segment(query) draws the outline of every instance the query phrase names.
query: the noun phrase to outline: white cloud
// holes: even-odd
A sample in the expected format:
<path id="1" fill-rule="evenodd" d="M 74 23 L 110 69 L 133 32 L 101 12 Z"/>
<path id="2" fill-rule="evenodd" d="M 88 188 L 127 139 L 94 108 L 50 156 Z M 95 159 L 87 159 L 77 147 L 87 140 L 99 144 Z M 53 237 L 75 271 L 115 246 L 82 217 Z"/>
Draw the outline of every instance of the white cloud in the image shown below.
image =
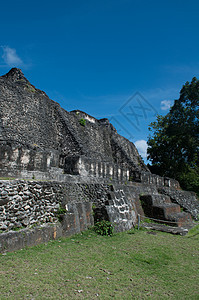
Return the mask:
<path id="1" fill-rule="evenodd" d="M 139 140 L 134 143 L 139 153 L 142 157 L 142 158 L 146 158 L 147 156 L 147 146 L 148 148 L 147 143 L 147 141 L 145 140 Z"/>
<path id="2" fill-rule="evenodd" d="M 15 49 L 13 48 L 11 48 L 7 46 L 2 46 L 3 52 L 3 53 L 2 57 L 6 65 L 8 65 L 10 67 L 18 67 L 23 65 L 23 61 L 22 60 L 17 54 Z"/>
<path id="3" fill-rule="evenodd" d="M 161 102 L 161 110 L 169 110 L 172 105 L 172 101 L 170 100 L 164 100 L 162 101 Z"/>

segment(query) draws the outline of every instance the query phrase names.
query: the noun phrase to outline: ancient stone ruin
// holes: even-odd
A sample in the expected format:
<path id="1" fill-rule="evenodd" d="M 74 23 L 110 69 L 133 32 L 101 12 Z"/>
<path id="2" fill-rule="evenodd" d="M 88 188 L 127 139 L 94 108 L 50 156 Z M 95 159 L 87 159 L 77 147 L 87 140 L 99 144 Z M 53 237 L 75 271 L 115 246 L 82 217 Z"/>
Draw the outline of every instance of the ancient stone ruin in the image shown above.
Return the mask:
<path id="1" fill-rule="evenodd" d="M 0 219 L 0 251 L 19 249 L 27 245 L 31 245 L 82 231 L 93 225 L 95 221 L 105 219 L 114 223 L 116 232 L 130 229 L 137 224 L 139 215 L 163 221 L 174 226 L 182 227 L 192 223 L 192 219 L 197 217 L 199 213 L 199 204 L 194 193 L 182 191 L 177 181 L 152 174 L 142 160 L 134 144 L 118 134 L 108 119 L 97 119 L 79 110 L 68 112 L 61 108 L 59 104 L 53 101 L 42 91 L 34 87 L 24 76 L 20 69 L 14 68 L 5 75 L 0 77 Z"/>

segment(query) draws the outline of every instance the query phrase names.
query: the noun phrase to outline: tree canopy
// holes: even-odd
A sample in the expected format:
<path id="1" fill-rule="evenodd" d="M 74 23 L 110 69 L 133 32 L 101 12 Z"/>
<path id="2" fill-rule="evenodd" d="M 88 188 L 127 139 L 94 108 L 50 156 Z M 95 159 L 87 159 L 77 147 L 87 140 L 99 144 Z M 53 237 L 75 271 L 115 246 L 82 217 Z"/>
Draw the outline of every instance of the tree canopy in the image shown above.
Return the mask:
<path id="1" fill-rule="evenodd" d="M 148 139 L 148 158 L 153 164 L 149 167 L 153 173 L 174 178 L 178 180 L 183 188 L 197 192 L 199 195 L 199 80 L 194 77 L 190 83 L 187 81 L 181 90 L 179 99 L 175 101 L 169 112 L 166 116 L 157 115 L 157 121 L 150 124 L 149 129 L 151 133 Z"/>

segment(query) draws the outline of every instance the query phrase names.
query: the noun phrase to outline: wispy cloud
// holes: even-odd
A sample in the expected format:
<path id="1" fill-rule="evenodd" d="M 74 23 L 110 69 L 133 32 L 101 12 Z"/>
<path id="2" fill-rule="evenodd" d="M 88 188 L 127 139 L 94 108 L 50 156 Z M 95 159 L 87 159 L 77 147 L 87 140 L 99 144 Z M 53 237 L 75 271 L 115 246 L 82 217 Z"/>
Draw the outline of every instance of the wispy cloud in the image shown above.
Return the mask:
<path id="1" fill-rule="evenodd" d="M 198 74 L 199 70 L 199 64 L 197 61 L 196 63 L 192 64 L 194 63 L 187 65 L 189 64 L 185 65 L 168 65 L 162 67 L 168 72 L 175 74 L 180 74 L 184 73 L 188 75 Z"/>
<path id="2" fill-rule="evenodd" d="M 168 100 L 165 100 L 161 101 L 161 110 L 169 110 L 172 105 L 172 102 L 174 101 Z"/>
<path id="3" fill-rule="evenodd" d="M 142 157 L 142 158 L 146 158 L 147 156 L 147 146 L 148 148 L 146 140 L 138 140 L 134 143 L 139 153 Z"/>
<path id="4" fill-rule="evenodd" d="M 24 64 L 21 58 L 17 55 L 16 50 L 17 49 L 11 48 L 8 46 L 1 46 L 1 47 L 3 51 L 2 58 L 5 65 L 1 65 L 1 66 L 18 67 L 23 66 Z"/>
<path id="5" fill-rule="evenodd" d="M 163 99 L 174 99 L 178 98 L 179 94 L 179 90 L 176 86 L 175 88 L 173 87 L 167 88 L 169 87 L 164 87 L 166 88 L 157 88 L 149 90 L 147 90 L 143 91 L 143 94 L 147 100 L 152 102 L 158 106 L 158 105 L 162 100 Z"/>

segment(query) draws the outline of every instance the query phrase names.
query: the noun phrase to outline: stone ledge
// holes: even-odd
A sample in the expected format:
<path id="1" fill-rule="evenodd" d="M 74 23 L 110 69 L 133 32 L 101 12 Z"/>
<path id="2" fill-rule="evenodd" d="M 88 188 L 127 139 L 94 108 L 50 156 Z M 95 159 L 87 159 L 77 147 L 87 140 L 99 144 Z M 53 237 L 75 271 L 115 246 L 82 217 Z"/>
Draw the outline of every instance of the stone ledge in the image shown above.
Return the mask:
<path id="1" fill-rule="evenodd" d="M 58 224 L 47 224 L 40 226 L 35 227 L 31 229 L 29 228 L 22 229 L 19 231 L 11 231 L 4 233 L 0 234 L 0 253 L 6 252 L 10 252 L 22 249 L 22 248 L 34 246 L 39 244 L 48 242 L 50 240 L 54 240 L 59 238 L 63 236 L 63 230 L 61 224 L 56 223 Z"/>
<path id="2" fill-rule="evenodd" d="M 140 225 L 143 229 L 144 228 L 148 230 L 153 230 L 158 231 L 165 232 L 173 234 L 181 235 L 183 236 L 187 234 L 188 232 L 188 228 L 181 227 L 177 227 L 167 226 L 162 224 L 148 223 L 143 223 Z"/>

